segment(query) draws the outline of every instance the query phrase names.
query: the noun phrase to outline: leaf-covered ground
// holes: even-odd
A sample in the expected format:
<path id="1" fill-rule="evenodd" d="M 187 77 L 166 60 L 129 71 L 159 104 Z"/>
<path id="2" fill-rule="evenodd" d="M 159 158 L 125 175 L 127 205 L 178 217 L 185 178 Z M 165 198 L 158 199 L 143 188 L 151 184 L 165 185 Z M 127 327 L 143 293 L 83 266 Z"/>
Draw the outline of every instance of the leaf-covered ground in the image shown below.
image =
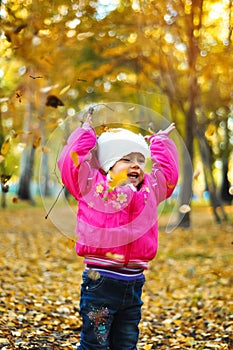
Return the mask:
<path id="1" fill-rule="evenodd" d="M 178 229 L 169 234 L 164 232 L 162 225 L 165 218 L 161 218 L 159 254 L 150 265 L 150 270 L 146 274 L 147 280 L 143 296 L 143 315 L 140 327 L 140 338 L 138 349 L 233 349 L 233 281 L 232 268 L 233 256 L 232 252 L 233 244 L 233 207 L 227 207 L 230 222 L 219 225 L 214 223 L 210 209 L 206 208 L 194 209 L 192 213 L 192 229 Z M 76 256 L 69 239 L 59 233 L 49 220 L 44 220 L 44 209 L 27 207 L 23 209 L 9 209 L 0 211 L 0 283 L 0 349 L 32 349 L 37 350 L 76 349 L 79 338 L 81 323 L 79 316 L 79 288 L 83 266 L 82 259 Z"/>

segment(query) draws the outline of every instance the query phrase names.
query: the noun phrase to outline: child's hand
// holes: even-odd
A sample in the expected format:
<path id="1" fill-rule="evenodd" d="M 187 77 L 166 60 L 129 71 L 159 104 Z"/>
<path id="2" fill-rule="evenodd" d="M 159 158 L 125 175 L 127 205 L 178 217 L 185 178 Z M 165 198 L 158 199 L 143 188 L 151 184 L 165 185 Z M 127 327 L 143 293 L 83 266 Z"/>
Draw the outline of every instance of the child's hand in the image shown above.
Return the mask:
<path id="1" fill-rule="evenodd" d="M 171 132 L 172 131 L 177 127 L 175 127 L 175 123 L 174 122 L 170 124 L 166 129 L 158 131 L 156 134 L 157 135 L 165 134 L 167 137 Z"/>
<path id="2" fill-rule="evenodd" d="M 170 124 L 167 128 L 163 130 L 159 130 L 158 132 L 153 134 L 154 135 L 148 135 L 144 137 L 145 139 L 150 141 L 153 137 L 159 135 L 163 135 L 168 136 L 176 127 L 175 128 L 175 124 L 174 122 Z"/>
<path id="3" fill-rule="evenodd" d="M 82 126 L 82 128 L 87 129 L 89 129 L 90 126 L 92 121 L 92 115 L 94 111 L 94 108 L 90 107 L 88 111 L 88 114 L 85 121 Z"/>

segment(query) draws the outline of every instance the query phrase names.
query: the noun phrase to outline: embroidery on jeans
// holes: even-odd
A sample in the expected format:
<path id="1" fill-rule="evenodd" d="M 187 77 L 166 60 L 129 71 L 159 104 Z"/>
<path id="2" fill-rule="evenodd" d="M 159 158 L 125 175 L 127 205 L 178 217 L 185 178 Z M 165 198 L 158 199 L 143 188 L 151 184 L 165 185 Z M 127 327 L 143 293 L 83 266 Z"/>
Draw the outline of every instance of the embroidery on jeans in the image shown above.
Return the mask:
<path id="1" fill-rule="evenodd" d="M 110 328 L 110 326 L 109 311 L 107 307 L 103 307 L 99 309 L 97 309 L 93 308 L 92 311 L 91 311 L 87 314 L 89 318 L 94 326 L 94 332 L 99 343 L 100 344 L 104 344 L 104 343 L 107 339 Z"/>

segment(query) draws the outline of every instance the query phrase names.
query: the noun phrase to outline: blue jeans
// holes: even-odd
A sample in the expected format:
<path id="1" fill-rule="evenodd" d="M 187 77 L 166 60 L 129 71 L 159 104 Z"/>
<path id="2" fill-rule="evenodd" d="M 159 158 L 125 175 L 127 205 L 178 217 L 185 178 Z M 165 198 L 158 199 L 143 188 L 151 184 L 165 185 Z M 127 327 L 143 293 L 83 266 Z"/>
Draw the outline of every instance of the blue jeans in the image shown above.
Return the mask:
<path id="1" fill-rule="evenodd" d="M 145 281 L 145 277 L 128 281 L 101 276 L 96 280 L 91 279 L 84 271 L 83 276 L 83 280 L 81 288 L 80 311 L 83 323 L 81 334 L 81 340 L 77 350 L 135 350 L 137 344 L 139 332 L 138 325 L 141 318 L 141 310 L 142 302 L 141 298 L 142 288 Z"/>

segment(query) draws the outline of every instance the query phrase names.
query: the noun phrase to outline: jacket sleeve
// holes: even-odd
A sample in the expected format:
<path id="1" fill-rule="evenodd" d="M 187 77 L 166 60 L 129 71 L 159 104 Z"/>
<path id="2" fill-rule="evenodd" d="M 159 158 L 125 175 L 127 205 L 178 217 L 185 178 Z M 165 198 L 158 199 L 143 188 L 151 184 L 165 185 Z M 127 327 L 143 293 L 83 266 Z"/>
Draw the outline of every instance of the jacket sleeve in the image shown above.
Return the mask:
<path id="1" fill-rule="evenodd" d="M 155 189 L 158 202 L 160 202 L 169 197 L 170 197 L 178 181 L 179 171 L 179 167 L 178 154 L 177 149 L 173 141 L 165 134 L 155 134 L 149 138 L 152 161 L 153 162 L 151 175 L 155 181 Z"/>
<path id="2" fill-rule="evenodd" d="M 70 135 L 67 141 L 67 145 L 65 145 L 59 157 L 58 162 L 58 167 L 60 171 L 62 180 L 63 183 L 70 193 L 77 199 L 86 187 L 88 180 L 91 176 L 92 170 L 92 164 L 94 161 L 94 149 L 96 145 L 96 135 L 94 130 L 91 126 L 77 129 Z"/>

